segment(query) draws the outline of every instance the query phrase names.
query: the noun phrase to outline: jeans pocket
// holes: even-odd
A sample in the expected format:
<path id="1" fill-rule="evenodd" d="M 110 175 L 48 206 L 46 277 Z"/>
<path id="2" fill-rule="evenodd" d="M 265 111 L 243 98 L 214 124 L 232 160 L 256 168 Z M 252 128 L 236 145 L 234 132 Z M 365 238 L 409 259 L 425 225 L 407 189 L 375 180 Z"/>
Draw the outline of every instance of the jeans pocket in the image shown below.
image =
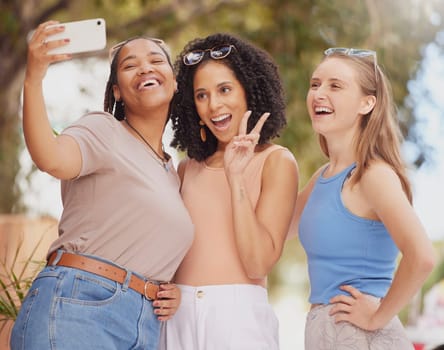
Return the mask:
<path id="1" fill-rule="evenodd" d="M 60 299 L 65 303 L 79 304 L 83 305 L 96 306 L 107 304 L 112 302 L 121 291 L 120 285 L 116 282 L 111 281 L 98 276 L 96 277 L 93 275 L 76 274 L 73 279 L 69 291 L 65 289 Z"/>

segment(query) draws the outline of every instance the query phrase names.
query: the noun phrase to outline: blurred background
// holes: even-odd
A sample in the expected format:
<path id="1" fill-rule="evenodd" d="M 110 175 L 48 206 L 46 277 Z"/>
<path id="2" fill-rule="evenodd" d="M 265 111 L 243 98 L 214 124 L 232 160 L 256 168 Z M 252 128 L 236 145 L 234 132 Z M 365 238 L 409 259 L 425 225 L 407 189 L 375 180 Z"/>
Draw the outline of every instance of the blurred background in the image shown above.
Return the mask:
<path id="1" fill-rule="evenodd" d="M 291 149 L 299 163 L 302 188 L 314 170 L 325 162 L 313 133 L 305 105 L 305 98 L 311 72 L 320 60 L 325 49 L 331 46 L 365 48 L 377 51 L 378 61 L 391 80 L 404 136 L 403 155 L 410 169 L 410 178 L 414 186 L 414 204 L 436 248 L 439 263 L 419 294 L 400 315 L 418 349 L 444 342 L 444 282 L 444 226 L 441 201 L 444 195 L 444 83 L 444 0 L 254 0 L 155 0 L 57 0 L 0 0 L 0 239 L 20 235 L 1 223 L 10 219 L 31 220 L 50 217 L 57 221 L 62 210 L 58 181 L 35 169 L 24 146 L 21 128 L 21 92 L 26 62 L 26 34 L 42 22 L 53 18 L 62 22 L 99 17 L 106 19 L 108 47 L 131 36 L 142 34 L 163 39 L 171 46 L 174 58 L 189 40 L 216 32 L 232 32 L 245 38 L 268 51 L 278 64 L 286 91 L 288 126 L 277 142 Z M 88 110 L 103 110 L 103 95 L 108 72 L 107 49 L 92 55 L 79 56 L 71 61 L 51 66 L 44 82 L 44 91 L 53 128 L 59 131 Z M 281 350 L 303 349 L 303 331 L 307 307 L 308 287 L 305 256 L 296 237 L 287 242 L 282 258 L 269 278 L 270 299 L 280 320 Z M 169 149 L 176 163 L 183 155 Z M 164 142 L 168 146 L 171 133 L 168 127 Z M 0 288 L 0 316 L 2 292 Z"/>

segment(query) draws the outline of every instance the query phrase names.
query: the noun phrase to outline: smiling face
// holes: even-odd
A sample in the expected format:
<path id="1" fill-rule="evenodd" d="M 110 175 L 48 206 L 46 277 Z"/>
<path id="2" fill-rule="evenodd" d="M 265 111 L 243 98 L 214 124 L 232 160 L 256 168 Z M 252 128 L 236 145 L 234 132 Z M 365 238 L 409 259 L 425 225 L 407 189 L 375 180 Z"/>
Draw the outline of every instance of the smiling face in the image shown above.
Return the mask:
<path id="1" fill-rule="evenodd" d="M 116 100 L 123 100 L 126 112 L 130 113 L 137 110 L 141 107 L 146 107 L 150 108 L 160 106 L 168 106 L 173 96 L 176 85 L 172 68 L 168 62 L 166 55 L 158 45 L 152 41 L 145 39 L 135 39 L 125 44 L 120 50 L 117 65 L 117 78 L 118 84 L 113 86 L 113 90 Z"/>
<path id="2" fill-rule="evenodd" d="M 308 92 L 306 102 L 314 130 L 327 138 L 333 135 L 338 135 L 343 138 L 346 135 L 353 136 L 359 126 L 360 118 L 371 110 L 374 104 L 374 97 L 364 95 L 358 83 L 358 78 L 356 69 L 350 62 L 345 59 L 331 57 L 324 60 L 313 73 L 310 83 L 310 88 Z"/>
<path id="3" fill-rule="evenodd" d="M 245 91 L 231 69 L 221 62 L 210 60 L 199 66 L 194 77 L 194 99 L 198 114 L 203 121 L 218 140 L 219 148 L 227 144 L 238 133 L 240 122 L 244 114 L 247 110 L 247 104 Z"/>

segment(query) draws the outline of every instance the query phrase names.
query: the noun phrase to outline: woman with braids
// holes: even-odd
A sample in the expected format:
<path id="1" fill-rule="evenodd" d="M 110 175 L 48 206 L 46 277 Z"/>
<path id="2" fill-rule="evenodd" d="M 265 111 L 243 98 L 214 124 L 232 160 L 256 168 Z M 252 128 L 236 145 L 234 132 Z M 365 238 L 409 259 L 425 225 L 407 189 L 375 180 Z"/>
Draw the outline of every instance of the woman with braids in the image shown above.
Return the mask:
<path id="1" fill-rule="evenodd" d="M 179 179 L 170 158 L 162 149 L 162 136 L 168 115 L 169 105 L 177 85 L 168 53 L 162 41 L 148 38 L 135 38 L 127 40 L 112 49 L 110 73 L 105 95 L 104 112 L 88 113 L 55 137 L 50 126 L 43 96 L 42 82 L 49 64 L 69 59 L 70 55 L 52 54 L 48 50 L 65 45 L 65 40 L 51 40 L 51 35 L 63 31 L 63 26 L 47 27 L 58 22 L 50 21 L 40 25 L 30 41 L 24 89 L 23 124 L 25 140 L 33 160 L 40 169 L 61 180 L 64 209 L 59 225 L 59 237 L 49 249 L 47 265 L 36 278 L 23 304 L 13 329 L 11 343 L 11 349 L 39 350 L 56 348 L 65 350 L 110 349 L 157 349 L 161 321 L 169 319 L 177 308 L 181 292 L 170 281 L 192 241 L 193 225 L 179 194 Z"/>
<path id="2" fill-rule="evenodd" d="M 231 349 L 241 350 L 278 349 L 278 322 L 267 300 L 266 277 L 280 257 L 294 209 L 298 185 L 298 172 L 296 160 L 288 149 L 270 142 L 286 124 L 283 90 L 277 68 L 267 53 L 244 40 L 231 35 L 219 33 L 188 43 L 176 62 L 178 90 L 172 101 L 171 116 L 175 133 L 172 144 L 189 156 L 179 164 L 178 172 L 182 180 L 181 194 L 195 226 L 195 238 L 174 279 L 182 291 L 182 302 L 175 316 L 164 325 L 165 331 L 161 344 L 165 348 L 173 350 L 222 350 Z"/>
<path id="3" fill-rule="evenodd" d="M 299 238 L 307 254 L 310 288 L 311 309 L 307 316 L 305 335 L 305 350 L 334 349 L 408 350 L 413 348 L 397 316 L 400 311 L 420 289 L 434 265 L 434 251 L 425 231 L 412 206 L 412 193 L 400 153 L 400 134 L 389 83 L 376 59 L 376 51 L 342 48 L 332 48 L 325 51 L 325 56 L 312 75 L 307 96 L 307 106 L 314 131 L 318 134 L 322 151 L 328 158 L 328 163 L 320 168 L 300 193 L 296 207 L 295 222 L 299 223 Z M 397 258 L 399 251 L 403 254 L 397 266 Z"/>

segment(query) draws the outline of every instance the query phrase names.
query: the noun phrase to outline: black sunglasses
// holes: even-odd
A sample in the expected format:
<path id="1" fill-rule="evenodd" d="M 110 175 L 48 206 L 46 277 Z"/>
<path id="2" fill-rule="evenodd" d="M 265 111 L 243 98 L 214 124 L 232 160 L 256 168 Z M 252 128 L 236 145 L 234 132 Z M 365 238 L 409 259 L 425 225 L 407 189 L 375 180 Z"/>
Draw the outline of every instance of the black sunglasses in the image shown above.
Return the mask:
<path id="1" fill-rule="evenodd" d="M 210 49 L 206 49 L 194 50 L 187 53 L 183 56 L 183 63 L 188 66 L 197 64 L 201 62 L 206 52 L 209 52 L 210 57 L 213 59 L 222 59 L 228 56 L 236 46 L 229 44 L 227 45 L 223 45 L 214 47 Z"/>

